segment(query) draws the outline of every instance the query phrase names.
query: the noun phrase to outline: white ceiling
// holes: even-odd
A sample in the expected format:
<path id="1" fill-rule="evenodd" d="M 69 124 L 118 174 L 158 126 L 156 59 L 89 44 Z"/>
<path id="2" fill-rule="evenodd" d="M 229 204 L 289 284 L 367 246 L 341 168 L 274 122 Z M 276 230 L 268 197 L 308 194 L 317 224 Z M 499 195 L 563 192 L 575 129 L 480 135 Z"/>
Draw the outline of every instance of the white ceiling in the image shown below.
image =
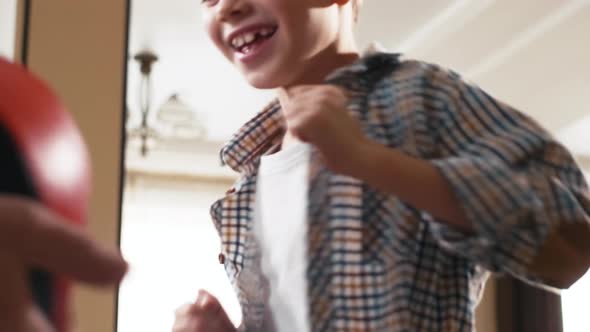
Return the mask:
<path id="1" fill-rule="evenodd" d="M 579 153 L 590 154 L 590 137 L 590 12 L 590 0 L 365 0 L 357 35 L 361 46 L 375 39 L 392 51 L 403 52 L 409 57 L 435 62 L 458 71 L 477 83 L 492 94 L 531 115 L 563 139 Z M 130 40 L 130 55 L 147 48 L 156 52 L 161 58 L 154 70 L 153 82 L 155 93 L 154 102 L 159 105 L 172 93 L 177 92 L 198 111 L 204 113 L 211 140 L 225 140 L 245 121 L 263 107 L 272 97 L 272 91 L 257 91 L 247 86 L 241 77 L 210 45 L 201 27 L 199 1 L 193 0 L 133 0 Z M 132 110 L 137 110 L 138 67 L 133 61 L 129 67 L 129 104 Z"/>

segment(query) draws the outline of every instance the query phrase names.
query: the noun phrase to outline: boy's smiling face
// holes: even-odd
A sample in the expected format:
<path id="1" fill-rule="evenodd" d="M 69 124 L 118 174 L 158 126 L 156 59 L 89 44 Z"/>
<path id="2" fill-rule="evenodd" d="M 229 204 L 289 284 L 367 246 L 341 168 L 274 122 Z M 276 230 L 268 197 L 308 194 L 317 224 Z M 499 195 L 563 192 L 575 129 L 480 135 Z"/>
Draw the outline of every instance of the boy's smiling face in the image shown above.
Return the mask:
<path id="1" fill-rule="evenodd" d="M 258 88 L 267 89 L 287 86 L 307 75 L 309 70 L 314 67 L 313 63 L 324 54 L 336 49 L 341 41 L 343 28 L 341 5 L 348 1 L 324 0 L 202 0 L 205 28 L 211 39 L 224 56 L 240 70 L 250 84 Z"/>

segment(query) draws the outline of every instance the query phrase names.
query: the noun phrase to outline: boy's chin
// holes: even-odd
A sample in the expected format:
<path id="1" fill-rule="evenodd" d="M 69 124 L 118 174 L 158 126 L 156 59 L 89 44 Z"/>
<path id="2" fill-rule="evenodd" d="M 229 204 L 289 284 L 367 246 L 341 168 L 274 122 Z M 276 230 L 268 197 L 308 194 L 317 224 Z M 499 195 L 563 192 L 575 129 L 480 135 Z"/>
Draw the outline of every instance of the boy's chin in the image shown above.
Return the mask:
<path id="1" fill-rule="evenodd" d="M 275 89 L 287 85 L 286 80 L 281 78 L 281 75 L 277 75 L 273 73 L 267 72 L 242 72 L 247 82 L 253 87 L 257 89 L 265 89 L 263 90 L 271 89 Z"/>
<path id="2" fill-rule="evenodd" d="M 253 87 L 257 89 L 273 89 L 277 88 L 281 86 L 281 84 L 275 80 L 272 79 L 265 75 L 246 75 L 246 79 L 249 84 Z"/>

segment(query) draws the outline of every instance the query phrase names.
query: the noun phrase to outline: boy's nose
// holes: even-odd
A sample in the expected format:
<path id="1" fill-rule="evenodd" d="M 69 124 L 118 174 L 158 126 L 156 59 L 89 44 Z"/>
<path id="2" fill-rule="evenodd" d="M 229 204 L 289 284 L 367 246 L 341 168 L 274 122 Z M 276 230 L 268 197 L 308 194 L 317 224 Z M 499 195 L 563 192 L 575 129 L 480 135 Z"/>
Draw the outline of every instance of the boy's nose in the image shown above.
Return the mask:
<path id="1" fill-rule="evenodd" d="M 241 19 L 251 11 L 251 6 L 247 0 L 220 0 L 218 8 L 218 16 L 220 20 L 225 21 L 233 21 Z"/>

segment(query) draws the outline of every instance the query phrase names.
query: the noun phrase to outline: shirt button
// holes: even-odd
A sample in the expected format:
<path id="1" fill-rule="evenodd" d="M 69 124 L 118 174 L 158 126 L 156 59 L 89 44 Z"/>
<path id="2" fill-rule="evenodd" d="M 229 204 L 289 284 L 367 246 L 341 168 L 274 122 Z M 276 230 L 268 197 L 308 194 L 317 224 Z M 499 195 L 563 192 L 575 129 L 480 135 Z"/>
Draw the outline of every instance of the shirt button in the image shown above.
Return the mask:
<path id="1" fill-rule="evenodd" d="M 226 194 L 231 194 L 235 193 L 236 189 L 232 187 L 232 188 L 226 191 Z"/>
<path id="2" fill-rule="evenodd" d="M 220 264 L 224 264 L 225 262 L 225 255 L 222 253 L 220 253 L 218 257 L 219 262 Z"/>

